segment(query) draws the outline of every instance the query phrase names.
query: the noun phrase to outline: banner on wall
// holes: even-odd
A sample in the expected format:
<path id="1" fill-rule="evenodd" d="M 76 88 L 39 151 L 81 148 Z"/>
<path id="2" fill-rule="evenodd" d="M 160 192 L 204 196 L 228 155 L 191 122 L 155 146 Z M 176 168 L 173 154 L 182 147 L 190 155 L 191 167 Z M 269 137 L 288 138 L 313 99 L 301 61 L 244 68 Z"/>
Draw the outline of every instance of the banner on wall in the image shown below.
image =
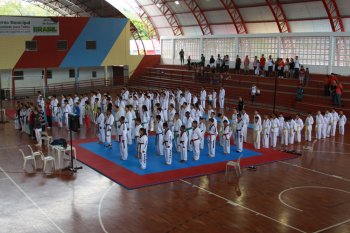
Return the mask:
<path id="1" fill-rule="evenodd" d="M 9 35 L 31 35 L 35 36 L 39 35 L 44 36 L 54 36 L 59 35 L 59 23 L 50 18 L 40 17 L 6 17 L 2 16 L 0 19 L 0 36 Z"/>

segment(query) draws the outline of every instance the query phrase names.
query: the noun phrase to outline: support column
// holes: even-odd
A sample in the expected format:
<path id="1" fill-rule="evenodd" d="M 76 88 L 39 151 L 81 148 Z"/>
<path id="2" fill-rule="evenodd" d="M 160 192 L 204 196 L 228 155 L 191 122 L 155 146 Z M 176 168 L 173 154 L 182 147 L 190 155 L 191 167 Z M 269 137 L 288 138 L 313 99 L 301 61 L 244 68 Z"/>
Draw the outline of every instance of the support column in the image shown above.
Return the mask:
<path id="1" fill-rule="evenodd" d="M 281 52 L 282 40 L 280 36 L 278 36 L 277 39 L 277 57 L 280 58 L 281 58 Z M 275 57 L 274 59 L 276 59 Z"/>
<path id="2" fill-rule="evenodd" d="M 175 64 L 175 41 L 173 37 L 172 40 L 172 51 L 171 52 L 172 64 Z"/>
<path id="3" fill-rule="evenodd" d="M 329 53 L 328 66 L 327 73 L 330 74 L 333 72 L 333 65 L 335 60 L 335 56 L 336 52 L 335 52 L 337 45 L 336 46 L 336 41 L 334 36 L 330 36 L 330 49 Z"/>
<path id="4" fill-rule="evenodd" d="M 108 83 L 108 67 L 106 66 L 104 66 L 104 74 L 105 84 L 107 87 Z"/>
<path id="5" fill-rule="evenodd" d="M 15 95 L 15 82 L 14 71 L 14 67 L 12 70 L 12 97 L 16 96 Z"/>
<path id="6" fill-rule="evenodd" d="M 46 97 L 46 95 L 48 83 L 48 78 L 47 67 L 45 67 L 44 70 L 44 76 L 42 77 L 44 81 L 43 90 L 43 95 L 45 99 Z"/>

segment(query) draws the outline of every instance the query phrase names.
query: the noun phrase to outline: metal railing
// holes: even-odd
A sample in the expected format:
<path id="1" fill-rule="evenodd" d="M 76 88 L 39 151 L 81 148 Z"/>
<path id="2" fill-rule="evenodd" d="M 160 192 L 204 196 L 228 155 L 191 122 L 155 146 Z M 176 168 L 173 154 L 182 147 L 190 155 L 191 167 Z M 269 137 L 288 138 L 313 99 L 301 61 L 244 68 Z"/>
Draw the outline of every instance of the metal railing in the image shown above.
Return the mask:
<path id="1" fill-rule="evenodd" d="M 99 89 L 104 90 L 109 89 L 113 86 L 113 82 L 110 80 L 106 80 L 101 78 L 101 79 L 90 80 L 86 80 L 75 82 L 76 81 L 70 82 L 66 82 L 51 84 L 49 84 L 45 87 L 41 86 L 29 87 L 19 87 L 15 89 L 15 92 L 13 96 L 13 90 L 10 88 L 5 89 L 5 97 L 8 99 L 17 99 L 26 97 L 30 97 L 37 96 L 38 90 L 46 96 L 54 95 L 71 94 L 77 92 L 81 93 L 85 93 Z"/>

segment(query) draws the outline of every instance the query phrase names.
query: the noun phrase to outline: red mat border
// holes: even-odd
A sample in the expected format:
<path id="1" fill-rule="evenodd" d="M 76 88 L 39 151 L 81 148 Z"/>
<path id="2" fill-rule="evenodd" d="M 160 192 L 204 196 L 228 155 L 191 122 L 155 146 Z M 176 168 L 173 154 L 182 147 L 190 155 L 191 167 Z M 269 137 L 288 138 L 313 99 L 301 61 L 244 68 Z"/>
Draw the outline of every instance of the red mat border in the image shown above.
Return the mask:
<path id="1" fill-rule="evenodd" d="M 77 150 L 77 159 L 99 173 L 105 176 L 129 190 L 154 185 L 176 181 L 180 179 L 183 179 L 211 174 L 225 171 L 225 166 L 227 162 L 222 162 L 213 164 L 209 164 L 196 167 L 186 168 L 178 170 L 162 172 L 144 175 L 139 175 L 130 171 L 127 169 L 104 158 L 99 156 L 92 152 L 80 146 L 79 144 L 93 142 L 97 142 L 96 138 L 91 138 L 87 139 L 82 139 L 74 140 L 73 143 Z M 241 160 L 241 166 L 245 167 L 253 165 L 258 165 L 296 158 L 298 156 L 270 149 L 263 149 L 256 151 L 263 155 L 245 158 Z M 245 148 L 251 150 L 255 151 L 251 144 L 245 144 Z"/>

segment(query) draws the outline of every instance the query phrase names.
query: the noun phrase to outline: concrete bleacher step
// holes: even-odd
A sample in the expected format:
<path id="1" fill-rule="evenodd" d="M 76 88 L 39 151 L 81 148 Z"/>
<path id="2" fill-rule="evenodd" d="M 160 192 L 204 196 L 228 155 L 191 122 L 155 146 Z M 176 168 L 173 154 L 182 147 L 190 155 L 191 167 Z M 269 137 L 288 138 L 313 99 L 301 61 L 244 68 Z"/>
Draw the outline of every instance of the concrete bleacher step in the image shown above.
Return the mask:
<path id="1" fill-rule="evenodd" d="M 272 106 L 274 95 L 275 78 L 270 77 L 261 77 L 250 75 L 236 75 L 230 74 L 230 79 L 222 81 L 222 84 L 200 83 L 194 79 L 194 71 L 188 70 L 184 67 L 168 65 L 170 66 L 165 66 L 149 67 L 144 70 L 143 74 L 136 78 L 130 80 L 129 86 L 137 86 L 163 88 L 168 88 L 172 89 L 179 88 L 183 89 L 187 88 L 191 90 L 195 93 L 199 93 L 202 86 L 208 90 L 215 88 L 217 91 L 221 85 L 225 87 L 227 99 L 233 101 L 241 96 L 246 100 L 250 100 L 250 87 L 254 82 L 261 91 L 261 96 L 256 97 L 256 102 L 260 105 Z M 308 105 L 316 106 L 311 109 L 326 109 L 332 107 L 330 97 L 323 96 L 323 80 L 325 76 L 316 76 L 315 80 L 310 81 L 308 86 L 304 87 L 304 100 L 301 102 L 296 101 L 296 93 L 298 81 L 294 79 L 277 79 L 277 94 L 276 103 L 279 108 L 296 111 L 308 112 L 311 108 L 308 108 Z M 350 106 L 350 92 L 346 90 L 343 96 L 344 111 L 348 112 L 347 106 Z"/>

